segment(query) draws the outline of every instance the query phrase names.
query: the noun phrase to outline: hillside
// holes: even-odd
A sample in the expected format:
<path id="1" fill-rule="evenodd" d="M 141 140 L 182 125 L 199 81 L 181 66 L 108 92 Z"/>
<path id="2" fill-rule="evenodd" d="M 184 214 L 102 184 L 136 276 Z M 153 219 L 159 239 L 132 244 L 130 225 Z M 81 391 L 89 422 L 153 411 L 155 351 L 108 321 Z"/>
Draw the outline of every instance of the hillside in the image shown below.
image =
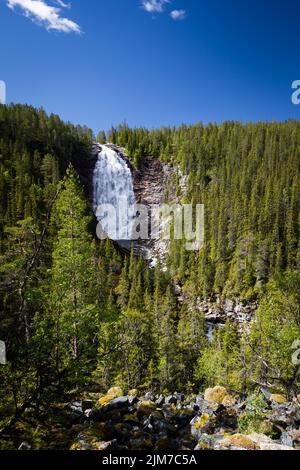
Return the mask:
<path id="1" fill-rule="evenodd" d="M 286 416 L 293 407 L 293 419 L 277 426 L 275 437 L 285 443 L 299 425 L 297 397 L 300 383 L 297 347 L 292 346 L 300 339 L 300 122 L 243 124 L 232 122 L 156 129 L 131 129 L 126 124 L 105 134 L 102 131 L 96 140 L 89 129 L 64 123 L 56 116 L 22 105 L 0 106 L 0 339 L 6 343 L 7 365 L 0 365 L 0 448 L 18 448 L 24 441 L 33 448 L 47 448 L 58 444 L 61 449 L 72 444 L 78 422 L 94 429 L 96 423 L 83 413 L 92 407 L 96 413 L 107 413 L 113 410 L 102 409 L 115 399 L 123 399 L 123 410 L 128 408 L 128 396 L 139 397 L 138 402 L 151 402 L 146 416 L 158 411 L 157 401 L 162 393 L 164 400 L 177 392 L 188 398 L 176 399 L 176 405 L 192 410 L 183 413 L 184 424 L 191 432 L 188 417 L 200 419 L 211 412 L 202 395 L 208 387 L 223 386 L 236 403 L 216 403 L 226 408 L 245 404 L 246 415 L 229 428 L 236 434 L 258 432 L 274 437 L 274 428 L 264 424 L 271 421 L 277 412 Z M 92 212 L 92 175 L 97 156 L 91 151 L 94 140 L 114 143 L 118 148 L 125 148 L 135 180 L 135 189 L 140 200 L 153 201 L 163 185 L 164 197 L 184 203 L 205 204 L 205 245 L 199 251 L 186 251 L 185 241 L 171 241 L 168 254 L 152 268 L 143 256 L 137 257 L 134 250 L 125 254 L 115 242 L 97 240 L 96 219 Z M 208 333 L 207 313 L 213 316 L 216 305 L 223 308 L 221 326 Z M 251 310 L 246 327 L 242 327 L 237 306 Z M 102 430 L 96 438 L 106 442 L 113 440 L 114 431 Z M 108 389 L 119 387 L 118 396 L 106 395 Z M 273 395 L 281 396 L 281 404 L 269 398 Z M 265 405 L 272 419 L 265 419 Z M 170 416 L 171 427 L 178 418 Z M 168 168 L 163 177 L 159 169 Z M 212 433 L 220 428 L 213 424 Z"/>

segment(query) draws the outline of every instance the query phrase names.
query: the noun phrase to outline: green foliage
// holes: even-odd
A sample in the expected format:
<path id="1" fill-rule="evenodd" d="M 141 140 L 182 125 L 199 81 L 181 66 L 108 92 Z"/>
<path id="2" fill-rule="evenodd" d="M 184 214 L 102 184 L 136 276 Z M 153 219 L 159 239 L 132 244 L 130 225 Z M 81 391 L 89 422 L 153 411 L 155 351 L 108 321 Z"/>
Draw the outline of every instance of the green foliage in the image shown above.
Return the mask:
<path id="1" fill-rule="evenodd" d="M 37 407 L 36 416 L 39 420 L 39 406 L 47 406 L 75 389 L 79 392 L 92 386 L 103 391 L 114 385 L 142 390 L 195 392 L 208 386 L 223 385 L 238 392 L 249 393 L 263 386 L 292 397 L 299 387 L 299 366 L 292 362 L 292 343 L 300 338 L 299 152 L 300 146 L 300 122 L 243 124 L 233 122 L 205 126 L 201 124 L 154 130 L 131 129 L 125 124 L 105 135 L 102 131 L 98 136 L 99 143 L 111 141 L 125 148 L 137 169 L 145 156 L 153 156 L 175 167 L 175 173 L 166 186 L 171 195 L 173 185 L 178 201 L 206 204 L 205 243 L 199 253 L 187 252 L 183 241 L 172 240 L 165 267 L 159 262 L 154 270 L 132 250 L 130 254 L 121 253 L 109 240 L 99 242 L 94 235 L 94 221 L 86 197 L 92 162 L 90 151 L 93 138 L 90 130 L 64 123 L 56 116 L 25 106 L 0 106 L 0 338 L 7 344 L 8 364 L 0 367 L 0 423 L 4 426 L 11 417 L 18 417 L 34 403 Z M 198 305 L 199 298 L 217 298 L 239 297 L 245 300 L 259 299 L 260 305 L 254 322 L 245 329 L 230 321 L 215 331 L 212 343 L 208 342 L 204 317 Z M 255 395 L 247 405 L 249 409 L 239 423 L 243 432 L 260 431 L 263 409 L 261 398 Z M 36 447 L 43 445 L 40 430 L 37 426 L 30 437 Z M 182 194 L 180 186 L 181 171 L 187 178 L 186 194 Z"/>
<path id="2" fill-rule="evenodd" d="M 195 371 L 195 376 L 205 387 L 213 385 L 223 385 L 238 391 L 243 391 L 245 385 L 243 375 L 245 371 L 243 367 L 243 361 L 244 357 L 243 352 L 242 339 L 237 324 L 232 323 L 228 320 L 224 328 L 221 328 L 215 332 L 212 344 L 205 348 L 201 351 Z"/>
<path id="3" fill-rule="evenodd" d="M 240 297 L 248 301 L 262 294 L 268 281 L 280 271 L 299 269 L 300 251 L 299 245 L 300 171 L 300 121 L 289 121 L 285 123 L 260 123 L 243 125 L 237 122 L 226 122 L 220 125 L 207 125 L 182 126 L 177 129 L 165 128 L 150 131 L 143 128 L 130 129 L 126 124 L 112 130 L 109 138 L 119 145 L 127 148 L 135 160 L 149 154 L 177 167 L 187 176 L 188 185 L 184 201 L 205 204 L 205 222 L 206 242 L 198 257 L 199 264 L 197 285 L 199 295 L 205 296 L 214 294 Z M 181 250 L 181 242 L 174 242 L 171 247 L 170 270 L 175 278 L 185 283 L 193 272 L 193 259 L 184 260 L 186 250 Z"/>
<path id="4" fill-rule="evenodd" d="M 299 383 L 299 365 L 292 362 L 293 342 L 300 339 L 299 306 L 299 300 L 300 278 L 299 274 L 293 273 L 287 273 L 285 277 L 280 277 L 278 281 L 274 281 L 269 284 L 267 293 L 260 305 L 255 323 L 253 324 L 249 340 L 249 344 L 251 352 L 251 359 L 253 379 L 265 386 L 265 383 L 273 385 L 274 389 L 281 391 L 289 396 L 296 390 Z"/>
<path id="5" fill-rule="evenodd" d="M 52 269 L 52 283 L 49 301 L 50 314 L 53 320 L 56 337 L 55 343 L 57 372 L 64 367 L 72 367 L 76 370 L 77 376 L 83 366 L 87 366 L 88 361 L 95 353 L 95 348 L 92 347 L 95 328 L 94 324 L 98 322 L 97 292 L 95 288 L 95 252 L 92 241 L 87 229 L 90 219 L 87 213 L 87 205 L 77 177 L 74 171 L 70 166 L 61 191 L 53 210 L 53 222 L 57 227 L 57 239 L 54 243 Z"/>
<path id="6" fill-rule="evenodd" d="M 257 433 L 266 434 L 270 434 L 270 429 L 268 429 L 268 425 L 265 420 L 266 418 L 266 403 L 264 398 L 262 394 L 258 393 L 254 393 L 248 397 L 246 404 L 246 408 L 244 412 L 240 415 L 238 420 L 240 431 L 245 434 Z"/>

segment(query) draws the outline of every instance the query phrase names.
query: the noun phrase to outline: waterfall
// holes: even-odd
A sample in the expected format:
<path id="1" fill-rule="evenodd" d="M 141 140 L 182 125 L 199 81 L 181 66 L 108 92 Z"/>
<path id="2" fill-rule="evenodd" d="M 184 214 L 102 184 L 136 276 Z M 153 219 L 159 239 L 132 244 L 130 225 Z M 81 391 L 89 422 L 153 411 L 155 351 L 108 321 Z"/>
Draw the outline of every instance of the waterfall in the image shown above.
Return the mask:
<path id="1" fill-rule="evenodd" d="M 104 231 L 111 239 L 116 241 L 131 240 L 131 236 L 135 217 L 135 197 L 131 172 L 128 166 L 118 153 L 108 146 L 103 145 L 99 145 L 100 152 L 98 154 L 98 159 L 94 170 L 93 181 L 93 202 L 94 212 Z"/>

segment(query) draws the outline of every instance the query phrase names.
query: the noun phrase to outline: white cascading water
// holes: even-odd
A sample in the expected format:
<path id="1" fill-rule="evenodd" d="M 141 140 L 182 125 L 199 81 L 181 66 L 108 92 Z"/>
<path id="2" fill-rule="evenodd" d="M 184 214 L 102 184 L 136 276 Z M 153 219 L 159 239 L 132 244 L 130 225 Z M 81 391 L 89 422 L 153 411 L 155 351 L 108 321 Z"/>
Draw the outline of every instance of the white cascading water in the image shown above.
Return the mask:
<path id="1" fill-rule="evenodd" d="M 131 172 L 125 161 L 111 148 L 102 144 L 98 146 L 102 149 L 98 154 L 98 160 L 94 169 L 93 182 L 93 200 L 94 212 L 104 231 L 114 241 L 131 240 L 131 236 L 135 217 L 135 197 Z M 107 210 L 108 206 L 114 208 L 116 216 L 112 213 L 108 215 Z"/>

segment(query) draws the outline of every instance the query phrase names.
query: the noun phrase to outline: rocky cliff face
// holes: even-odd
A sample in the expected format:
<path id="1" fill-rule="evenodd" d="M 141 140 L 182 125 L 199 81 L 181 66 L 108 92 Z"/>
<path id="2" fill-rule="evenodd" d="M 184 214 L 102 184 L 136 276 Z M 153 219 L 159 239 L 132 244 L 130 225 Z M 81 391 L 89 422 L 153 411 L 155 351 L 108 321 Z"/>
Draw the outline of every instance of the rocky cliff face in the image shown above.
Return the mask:
<path id="1" fill-rule="evenodd" d="M 167 165 L 163 165 L 158 159 L 149 156 L 142 159 L 139 169 L 134 170 L 134 189 L 136 196 L 137 203 L 144 205 L 149 208 L 150 222 L 151 214 L 151 205 L 158 205 L 169 202 L 169 197 L 173 198 L 174 187 L 172 187 L 171 181 L 175 170 Z M 150 239 L 148 240 L 142 240 L 138 242 L 138 246 L 150 263 L 150 265 L 154 265 L 160 257 L 162 261 L 168 250 L 168 242 L 158 239 Z"/>
<path id="2" fill-rule="evenodd" d="M 142 204 L 148 208 L 149 218 L 149 239 L 139 240 L 134 243 L 135 252 L 138 254 L 142 253 L 145 258 L 149 260 L 149 264 L 154 266 L 158 258 L 163 259 L 168 250 L 168 242 L 151 238 L 150 224 L 151 218 L 151 205 L 159 205 L 163 203 L 172 203 L 176 200 L 175 191 L 175 180 L 176 170 L 170 166 L 162 164 L 159 160 L 151 156 L 145 156 L 140 162 L 139 168 L 135 168 L 126 154 L 126 150 L 113 144 L 107 144 L 107 146 L 116 152 L 126 163 L 130 169 L 132 174 L 134 191 L 137 204 Z M 94 144 L 92 153 L 96 158 L 101 149 L 101 144 Z"/>

